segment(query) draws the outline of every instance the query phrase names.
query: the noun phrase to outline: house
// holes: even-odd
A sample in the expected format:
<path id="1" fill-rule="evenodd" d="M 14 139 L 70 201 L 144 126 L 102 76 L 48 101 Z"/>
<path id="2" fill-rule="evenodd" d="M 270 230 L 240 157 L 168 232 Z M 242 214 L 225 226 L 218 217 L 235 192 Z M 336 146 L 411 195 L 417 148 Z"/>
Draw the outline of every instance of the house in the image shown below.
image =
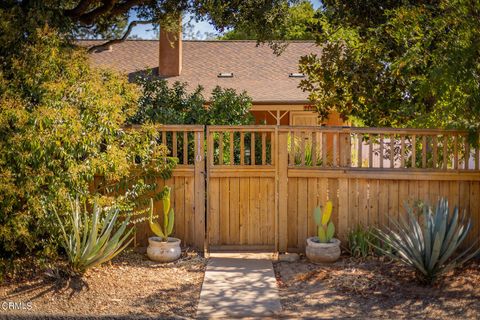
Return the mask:
<path id="1" fill-rule="evenodd" d="M 179 81 L 188 83 L 188 88 L 193 90 L 199 85 L 204 86 L 206 95 L 210 93 L 215 86 L 234 89 L 238 92 L 246 91 L 253 101 L 251 111 L 258 124 L 305 125 L 319 125 L 318 118 L 308 99 L 308 93 L 303 92 L 298 86 L 304 75 L 298 72 L 298 63 L 301 56 L 311 53 L 320 53 L 320 48 L 312 41 L 290 41 L 284 52 L 278 57 L 268 45 L 257 45 L 256 41 L 236 41 L 210 40 L 206 41 L 184 40 L 179 37 L 171 37 L 167 32 L 160 32 L 160 40 L 129 40 L 115 45 L 109 50 L 93 52 L 90 57 L 92 65 L 111 68 L 125 73 L 132 79 L 140 73 L 150 71 L 170 82 Z M 336 115 L 332 115 L 326 124 L 331 125 L 341 125 L 343 121 Z M 82 45 L 89 46 L 99 43 L 98 41 L 82 41 Z"/>

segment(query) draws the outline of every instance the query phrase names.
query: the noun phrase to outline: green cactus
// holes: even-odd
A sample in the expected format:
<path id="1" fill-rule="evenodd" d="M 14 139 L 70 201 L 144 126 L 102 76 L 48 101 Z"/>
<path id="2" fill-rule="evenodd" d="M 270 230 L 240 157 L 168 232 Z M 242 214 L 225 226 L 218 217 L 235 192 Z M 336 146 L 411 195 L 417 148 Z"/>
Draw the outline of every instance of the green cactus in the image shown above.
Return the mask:
<path id="1" fill-rule="evenodd" d="M 320 206 L 314 209 L 314 219 L 317 226 L 317 236 L 320 243 L 329 243 L 333 237 L 335 232 L 335 228 L 334 223 L 330 221 L 333 205 L 331 201 L 327 201 L 323 213 Z"/>
<path id="2" fill-rule="evenodd" d="M 154 234 L 161 238 L 164 241 L 168 241 L 168 237 L 172 234 L 174 223 L 174 211 L 172 207 L 171 209 L 170 202 L 170 196 L 171 188 L 165 185 L 163 192 L 163 196 L 162 200 L 163 204 L 163 211 L 164 215 L 163 224 L 163 229 L 159 223 L 153 222 L 153 212 L 154 210 L 153 199 L 150 199 L 150 213 L 149 222 L 150 228 Z"/>

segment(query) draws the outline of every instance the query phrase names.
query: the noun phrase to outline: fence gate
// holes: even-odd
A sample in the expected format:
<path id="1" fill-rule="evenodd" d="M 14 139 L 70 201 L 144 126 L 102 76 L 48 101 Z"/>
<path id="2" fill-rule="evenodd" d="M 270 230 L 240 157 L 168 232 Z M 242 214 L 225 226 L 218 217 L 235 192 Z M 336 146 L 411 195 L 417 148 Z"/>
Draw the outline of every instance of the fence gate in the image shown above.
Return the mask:
<path id="1" fill-rule="evenodd" d="M 210 250 L 275 250 L 277 241 L 277 217 L 276 212 L 278 197 L 276 178 L 276 173 L 278 168 L 275 149 L 276 126 L 244 126 L 240 127 L 222 126 L 208 126 L 207 131 L 207 239 Z"/>

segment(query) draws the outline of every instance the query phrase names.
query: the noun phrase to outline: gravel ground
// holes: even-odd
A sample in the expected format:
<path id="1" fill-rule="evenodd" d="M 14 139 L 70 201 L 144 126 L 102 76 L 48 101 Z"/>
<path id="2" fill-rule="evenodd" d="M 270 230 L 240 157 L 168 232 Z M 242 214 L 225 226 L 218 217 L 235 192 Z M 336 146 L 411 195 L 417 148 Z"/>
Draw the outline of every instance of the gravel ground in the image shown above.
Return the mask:
<path id="1" fill-rule="evenodd" d="M 361 260 L 346 257 L 331 265 L 314 265 L 303 258 L 297 262 L 280 262 L 274 264 L 285 318 L 313 318 L 398 319 L 480 319 L 480 261 L 471 262 L 460 270 L 447 274 L 444 281 L 431 287 L 418 284 L 413 271 L 392 261 L 374 258 Z"/>
<path id="2" fill-rule="evenodd" d="M 149 318 L 168 319 L 191 318 L 195 316 L 205 269 L 206 260 L 193 252 L 184 252 L 182 258 L 176 262 L 165 264 L 156 263 L 149 260 L 145 254 L 132 251 L 123 253 L 111 262 L 89 271 L 82 277 L 72 278 L 61 276 L 54 272 L 40 274 L 28 280 L 7 282 L 0 286 L 0 318 L 57 319 L 130 319 Z M 9 310 L 5 302 L 23 303 L 24 310 Z"/>

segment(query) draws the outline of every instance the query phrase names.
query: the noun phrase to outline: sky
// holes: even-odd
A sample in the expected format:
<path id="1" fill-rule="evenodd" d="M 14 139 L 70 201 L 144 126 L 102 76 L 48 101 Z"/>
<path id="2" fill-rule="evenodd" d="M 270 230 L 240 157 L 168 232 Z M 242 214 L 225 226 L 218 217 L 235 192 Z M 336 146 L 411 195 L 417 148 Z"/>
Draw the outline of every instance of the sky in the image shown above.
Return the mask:
<path id="1" fill-rule="evenodd" d="M 210 23 L 207 21 L 194 22 L 196 21 L 192 19 L 192 24 L 194 25 L 193 34 L 197 34 L 201 35 L 199 39 L 204 39 L 206 34 L 211 34 L 213 33 L 218 34 Z M 153 25 L 137 25 L 133 31 L 132 29 L 131 35 L 135 35 L 142 39 L 155 39 L 156 35 L 153 29 Z M 320 5 L 320 0 L 312 0 L 310 1 L 312 4 L 316 10 Z M 188 22 L 191 16 L 185 16 L 183 20 L 184 23 Z"/>

